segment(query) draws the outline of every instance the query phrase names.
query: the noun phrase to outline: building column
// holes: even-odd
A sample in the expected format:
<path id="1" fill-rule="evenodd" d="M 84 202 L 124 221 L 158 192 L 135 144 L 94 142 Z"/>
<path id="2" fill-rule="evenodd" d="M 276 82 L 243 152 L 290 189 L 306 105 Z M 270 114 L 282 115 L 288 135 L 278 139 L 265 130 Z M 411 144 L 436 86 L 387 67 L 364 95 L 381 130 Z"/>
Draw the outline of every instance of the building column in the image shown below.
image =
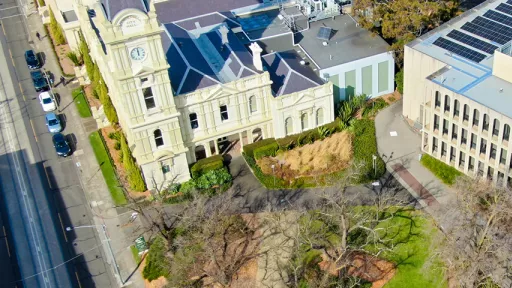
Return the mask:
<path id="1" fill-rule="evenodd" d="M 243 142 L 243 132 L 239 132 L 238 135 L 239 135 L 240 143 L 241 147 L 240 147 L 242 151 L 244 143 Z"/>
<path id="2" fill-rule="evenodd" d="M 214 142 L 215 154 L 218 155 L 220 154 L 219 149 L 218 142 L 215 138 L 213 141 Z"/>
<path id="3" fill-rule="evenodd" d="M 205 145 L 203 145 L 204 148 L 206 153 L 206 157 L 210 157 L 212 156 L 211 153 L 211 148 L 209 140 Z"/>
<path id="4" fill-rule="evenodd" d="M 249 144 L 253 143 L 253 136 L 252 131 L 254 130 L 250 129 L 246 131 L 247 137 L 247 144 Z"/>

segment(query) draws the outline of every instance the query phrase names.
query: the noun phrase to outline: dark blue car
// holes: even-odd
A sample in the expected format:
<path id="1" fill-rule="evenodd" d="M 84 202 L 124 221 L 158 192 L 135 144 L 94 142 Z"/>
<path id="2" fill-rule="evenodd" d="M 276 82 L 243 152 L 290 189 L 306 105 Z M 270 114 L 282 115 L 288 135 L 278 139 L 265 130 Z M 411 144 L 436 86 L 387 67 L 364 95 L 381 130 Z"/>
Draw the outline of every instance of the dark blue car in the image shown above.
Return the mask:
<path id="1" fill-rule="evenodd" d="M 44 76 L 43 72 L 41 70 L 38 70 L 30 72 L 31 76 L 36 92 L 45 91 L 49 90 L 49 86 L 47 80 Z"/>
<path id="2" fill-rule="evenodd" d="M 57 155 L 62 157 L 66 157 L 70 155 L 71 153 L 71 148 L 65 137 L 62 133 L 57 133 L 52 136 L 52 138 L 53 144 L 55 148 Z"/>
<path id="3" fill-rule="evenodd" d="M 25 53 L 25 58 L 27 65 L 30 70 L 33 70 L 41 68 L 41 65 L 39 60 L 33 50 L 27 50 Z"/>

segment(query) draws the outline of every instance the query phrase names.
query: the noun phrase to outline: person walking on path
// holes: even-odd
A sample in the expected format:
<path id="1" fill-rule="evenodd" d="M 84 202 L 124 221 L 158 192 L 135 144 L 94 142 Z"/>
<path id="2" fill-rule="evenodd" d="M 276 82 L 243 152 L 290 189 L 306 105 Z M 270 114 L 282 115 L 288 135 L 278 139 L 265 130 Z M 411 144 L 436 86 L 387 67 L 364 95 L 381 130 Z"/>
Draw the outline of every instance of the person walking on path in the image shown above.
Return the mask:
<path id="1" fill-rule="evenodd" d="M 66 86 L 66 80 L 65 82 L 66 78 L 65 80 L 64 76 L 61 76 L 60 79 L 60 83 L 64 86 Z"/>
<path id="2" fill-rule="evenodd" d="M 36 37 L 37 37 L 40 42 L 41 40 L 40 33 L 38 32 L 36 32 Z"/>

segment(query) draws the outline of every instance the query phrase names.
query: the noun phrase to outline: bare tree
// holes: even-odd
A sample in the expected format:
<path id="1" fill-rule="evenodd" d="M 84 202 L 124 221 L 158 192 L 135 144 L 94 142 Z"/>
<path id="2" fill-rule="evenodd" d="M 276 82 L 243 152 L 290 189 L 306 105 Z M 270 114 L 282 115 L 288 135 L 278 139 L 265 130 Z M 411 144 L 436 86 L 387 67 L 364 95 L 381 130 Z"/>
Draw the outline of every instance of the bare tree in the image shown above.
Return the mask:
<path id="1" fill-rule="evenodd" d="M 488 181 L 476 178 L 459 177 L 454 187 L 457 192 L 457 205 L 452 205 L 442 214 L 446 216 L 440 221 L 445 223 L 444 236 L 438 251 L 443 259 L 447 259 L 449 273 L 461 287 L 477 287 L 490 279 L 502 287 L 509 287 L 512 283 L 512 196 L 511 191 L 507 188 L 496 186 Z"/>

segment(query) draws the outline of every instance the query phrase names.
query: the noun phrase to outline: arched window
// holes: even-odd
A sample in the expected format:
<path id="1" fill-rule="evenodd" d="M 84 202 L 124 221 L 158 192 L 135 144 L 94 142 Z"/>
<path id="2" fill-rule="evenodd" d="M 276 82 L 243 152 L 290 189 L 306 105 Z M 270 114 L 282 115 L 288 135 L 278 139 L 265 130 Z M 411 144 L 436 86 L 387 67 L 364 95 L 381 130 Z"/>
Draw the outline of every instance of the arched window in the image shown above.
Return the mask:
<path id="1" fill-rule="evenodd" d="M 497 137 L 499 134 L 500 125 L 500 121 L 498 119 L 494 119 L 493 128 L 493 130 L 492 135 Z"/>
<path id="2" fill-rule="evenodd" d="M 285 135 L 287 136 L 292 134 L 293 132 L 293 126 L 292 119 L 293 118 L 289 117 L 285 120 Z"/>
<path id="3" fill-rule="evenodd" d="M 439 91 L 436 91 L 435 96 L 435 108 L 440 108 L 441 104 L 441 96 Z"/>
<path id="4" fill-rule="evenodd" d="M 472 125 L 475 126 L 477 126 L 478 128 L 479 124 L 479 111 L 476 109 L 474 109 L 473 117 L 473 121 Z"/>
<path id="5" fill-rule="evenodd" d="M 156 146 L 157 147 L 163 146 L 164 145 L 164 141 L 162 135 L 162 133 L 160 129 L 158 129 L 154 131 L 154 138 Z"/>
<path id="6" fill-rule="evenodd" d="M 308 129 L 308 124 L 309 118 L 308 120 L 308 115 L 307 113 L 303 113 L 301 116 L 301 127 L 303 131 Z"/>
<path id="7" fill-rule="evenodd" d="M 450 97 L 447 95 L 445 95 L 444 102 L 444 110 L 445 112 L 449 112 L 450 110 L 450 103 L 451 105 Z"/>
<path id="8" fill-rule="evenodd" d="M 453 117 L 459 117 L 460 103 L 456 98 L 454 101 L 454 104 Z"/>
<path id="9" fill-rule="evenodd" d="M 250 113 L 258 112 L 257 111 L 257 107 L 256 98 L 255 96 L 251 96 L 249 99 L 249 107 Z"/>
<path id="10" fill-rule="evenodd" d="M 503 137 L 503 141 L 509 141 L 510 133 L 510 126 L 507 124 L 505 124 L 504 127 Z"/>
<path id="11" fill-rule="evenodd" d="M 484 112 L 483 123 L 483 128 L 482 126 L 483 131 L 488 131 L 489 129 L 489 124 L 490 122 L 488 114 L 485 114 Z"/>
<path id="12" fill-rule="evenodd" d="M 469 121 L 469 112 L 470 114 L 469 106 L 466 104 L 464 104 L 463 119 L 463 121 Z"/>
<path id="13" fill-rule="evenodd" d="M 191 113 L 190 115 L 189 113 L 189 117 L 191 128 L 193 129 L 197 129 L 199 127 L 198 123 L 197 114 L 195 113 Z"/>
<path id="14" fill-rule="evenodd" d="M 316 125 L 319 126 L 324 124 L 324 117 L 323 108 L 319 108 L 316 113 Z"/>

